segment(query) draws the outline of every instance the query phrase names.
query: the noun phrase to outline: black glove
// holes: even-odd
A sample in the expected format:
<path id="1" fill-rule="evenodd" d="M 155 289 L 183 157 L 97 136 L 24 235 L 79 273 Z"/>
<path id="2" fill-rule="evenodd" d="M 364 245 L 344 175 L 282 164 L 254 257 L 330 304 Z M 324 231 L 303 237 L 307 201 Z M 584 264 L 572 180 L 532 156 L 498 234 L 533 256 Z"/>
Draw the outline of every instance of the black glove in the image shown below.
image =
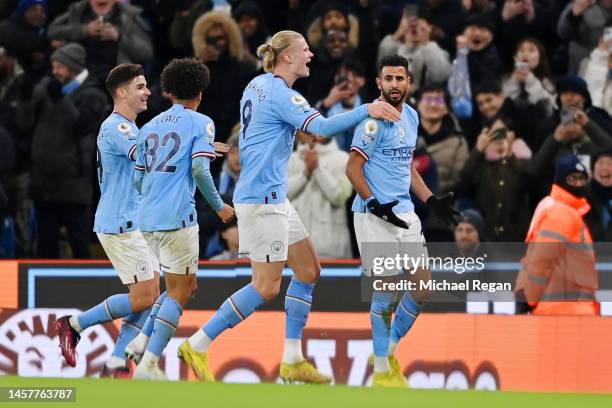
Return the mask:
<path id="1" fill-rule="evenodd" d="M 459 216 L 463 215 L 452 205 L 454 195 L 451 191 L 445 195 L 441 197 L 437 197 L 434 195 L 430 196 L 425 203 L 428 208 L 434 215 L 447 224 L 452 222 L 456 227 L 458 223 L 453 216 Z"/>
<path id="2" fill-rule="evenodd" d="M 51 100 L 55 102 L 56 101 L 60 99 L 63 95 L 62 91 L 63 85 L 62 83 L 57 80 L 58 79 L 53 78 L 48 82 L 47 87 L 47 93 Z"/>
<path id="3" fill-rule="evenodd" d="M 400 228 L 409 229 L 409 225 L 404 221 L 399 218 L 393 211 L 392 208 L 400 202 L 397 200 L 384 204 L 380 204 L 377 199 L 373 198 L 367 204 L 367 208 L 376 216 Z"/>

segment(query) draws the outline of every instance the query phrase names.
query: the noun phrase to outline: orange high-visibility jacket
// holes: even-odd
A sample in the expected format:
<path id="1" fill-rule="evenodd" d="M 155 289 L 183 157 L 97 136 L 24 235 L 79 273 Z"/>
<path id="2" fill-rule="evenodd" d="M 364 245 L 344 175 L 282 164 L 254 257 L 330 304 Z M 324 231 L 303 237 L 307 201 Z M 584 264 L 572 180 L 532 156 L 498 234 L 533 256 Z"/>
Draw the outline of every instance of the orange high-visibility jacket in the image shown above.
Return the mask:
<path id="1" fill-rule="evenodd" d="M 521 270 L 517 278 L 516 291 L 523 289 L 526 299 L 532 308 L 532 314 L 557 314 L 588 315 L 599 314 L 599 308 L 595 300 L 595 292 L 598 287 L 598 277 L 595 267 L 595 257 L 592 245 L 592 237 L 582 217 L 590 210 L 590 205 L 585 198 L 578 198 L 557 185 L 553 185 L 551 193 L 539 203 L 532 219 L 526 239 L 528 251 L 521 261 Z"/>

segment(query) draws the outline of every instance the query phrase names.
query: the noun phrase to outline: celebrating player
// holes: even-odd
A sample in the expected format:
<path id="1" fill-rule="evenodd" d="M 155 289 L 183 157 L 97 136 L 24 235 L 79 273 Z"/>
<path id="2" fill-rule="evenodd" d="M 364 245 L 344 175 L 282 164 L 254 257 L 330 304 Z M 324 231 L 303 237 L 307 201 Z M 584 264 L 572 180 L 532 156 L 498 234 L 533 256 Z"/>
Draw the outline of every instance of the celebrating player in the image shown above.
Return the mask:
<path id="1" fill-rule="evenodd" d="M 379 63 L 376 83 L 381 92 L 380 98 L 394 106 L 402 114 L 399 123 L 386 122 L 375 119 L 367 119 L 361 122 L 355 130 L 346 172 L 357 193 L 353 204 L 355 232 L 360 251 L 366 242 L 415 244 L 402 246 L 417 257 L 426 252 L 420 222 L 410 198 L 410 189 L 425 203 L 435 215 L 448 222 L 452 221 L 452 216 L 460 214 L 451 206 L 452 192 L 441 198 L 434 196 L 415 169 L 412 157 L 417 137 L 418 117 L 414 109 L 404 103 L 407 90 L 411 82 L 408 61 L 404 58 L 396 55 L 383 58 Z M 427 296 L 426 291 L 415 290 L 404 293 L 397 307 L 394 320 L 390 326 L 391 310 L 393 298 L 392 293 L 374 292 L 371 305 L 371 320 L 374 351 L 374 369 L 373 386 L 406 387 L 406 378 L 401 374 L 398 361 L 394 355 L 398 343 L 411 327 L 420 312 L 421 304 Z M 418 269 L 413 276 L 415 280 L 429 280 L 430 273 L 428 269 Z"/>
<path id="2" fill-rule="evenodd" d="M 174 106 L 149 121 L 140 131 L 137 141 L 137 161 L 134 182 L 137 188 L 142 194 L 138 222 L 145 238 L 157 256 L 164 274 L 168 295 L 162 300 L 146 350 L 134 373 L 134 378 L 147 379 L 165 379 L 165 375 L 158 365 L 162 353 L 177 328 L 184 306 L 197 288 L 196 276 L 199 254 L 198 228 L 194 197 L 196 184 L 207 201 L 223 221 L 227 222 L 234 217 L 234 209 L 222 201 L 213 183 L 209 168 L 210 161 L 215 158 L 214 144 L 215 126 L 210 118 L 197 112 L 202 96 L 210 81 L 210 75 L 207 67 L 196 58 L 173 59 L 164 69 L 161 76 L 163 90 L 169 94 Z"/>
<path id="3" fill-rule="evenodd" d="M 301 347 L 301 335 L 311 308 L 312 291 L 320 272 L 319 261 L 312 243 L 298 215 L 287 199 L 287 168 L 297 129 L 319 135 L 328 136 L 354 126 L 369 115 L 388 120 L 399 120 L 399 112 L 386 102 L 363 105 L 351 111 L 326 119 L 310 106 L 302 96 L 291 88 L 296 80 L 309 75 L 308 63 L 313 55 L 302 35 L 292 31 L 282 31 L 273 35 L 271 43 L 259 46 L 258 55 L 263 58 L 264 74 L 253 79 L 246 88 L 241 101 L 240 162 L 242 170 L 234 194 L 240 239 L 239 254 L 250 257 L 252 268 L 252 282 L 229 297 L 205 326 L 179 347 L 179 357 L 191 366 L 198 378 L 205 381 L 215 381 L 208 367 L 208 349 L 213 340 L 226 329 L 234 327 L 264 303 L 275 297 L 279 291 L 282 271 L 286 262 L 294 273 L 285 298 L 286 321 L 286 335 L 283 359 L 280 368 L 280 376 L 283 380 L 311 383 L 328 383 L 332 379 L 320 373 L 304 359 Z"/>
<path id="4" fill-rule="evenodd" d="M 137 227 L 137 194 L 133 186 L 134 166 L 138 128 L 134 122 L 138 114 L 147 109 L 147 99 L 150 94 L 141 65 L 123 64 L 112 69 L 106 80 L 106 86 L 114 101 L 114 111 L 101 125 L 97 141 L 98 152 L 97 156 L 98 178 L 101 194 L 95 217 L 94 231 L 122 281 L 129 289 L 129 294 L 119 294 L 109 297 L 105 301 L 77 316 L 65 316 L 57 320 L 56 326 L 63 355 L 69 365 L 74 367 L 76 363 L 75 349 L 82 331 L 91 326 L 124 317 L 117 343 L 111 357 L 104 366 L 101 376 L 130 377 L 130 372 L 125 363 L 124 348 L 139 332 L 148 316 L 150 307 L 159 295 L 159 281 L 158 262 Z"/>

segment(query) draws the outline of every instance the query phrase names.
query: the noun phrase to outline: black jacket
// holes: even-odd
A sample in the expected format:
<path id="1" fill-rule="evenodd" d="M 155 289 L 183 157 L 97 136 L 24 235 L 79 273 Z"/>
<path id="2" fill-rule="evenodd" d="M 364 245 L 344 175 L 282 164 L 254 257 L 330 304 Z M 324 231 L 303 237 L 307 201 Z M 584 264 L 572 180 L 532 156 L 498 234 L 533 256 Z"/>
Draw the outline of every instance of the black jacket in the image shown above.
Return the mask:
<path id="1" fill-rule="evenodd" d="M 107 99 L 98 82 L 93 76 L 89 75 L 78 89 L 69 95 L 64 96 L 53 102 L 46 92 L 50 78 L 44 78 L 34 91 L 32 102 L 18 113 L 20 122 L 29 121 L 37 125 L 33 128 L 32 148 L 32 168 L 31 179 L 32 195 L 35 200 L 57 203 L 91 204 L 94 180 L 94 165 L 96 145 L 96 137 L 100 123 L 108 112 Z"/>

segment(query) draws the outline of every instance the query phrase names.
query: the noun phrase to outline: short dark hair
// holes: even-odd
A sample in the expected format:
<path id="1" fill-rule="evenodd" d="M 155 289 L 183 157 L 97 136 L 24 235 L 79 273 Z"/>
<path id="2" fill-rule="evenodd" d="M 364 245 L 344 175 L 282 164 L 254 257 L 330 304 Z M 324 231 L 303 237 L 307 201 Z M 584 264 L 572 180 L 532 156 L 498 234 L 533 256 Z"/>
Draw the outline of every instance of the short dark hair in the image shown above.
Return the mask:
<path id="1" fill-rule="evenodd" d="M 130 82 L 135 78 L 139 76 L 144 75 L 144 70 L 141 64 L 120 64 L 111 70 L 108 75 L 106 79 L 106 87 L 110 95 L 114 98 L 116 90 L 123 85 Z"/>
<path id="2" fill-rule="evenodd" d="M 161 75 L 161 82 L 163 91 L 172 94 L 175 98 L 185 100 L 195 99 L 200 92 L 204 92 L 207 88 L 210 82 L 210 73 L 208 68 L 204 63 L 197 59 L 193 58 L 183 58 L 181 59 L 173 59 L 164 68 Z"/>
<path id="3" fill-rule="evenodd" d="M 496 80 L 492 79 L 486 79 L 479 83 L 474 87 L 474 98 L 480 94 L 494 94 L 498 95 L 502 94 L 502 87 L 500 82 Z"/>
<path id="4" fill-rule="evenodd" d="M 405 57 L 398 55 L 390 55 L 384 57 L 379 61 L 377 71 L 379 76 L 385 66 L 392 66 L 394 67 L 399 66 L 404 67 L 408 76 L 411 76 L 409 65 L 409 61 Z"/>
<path id="5" fill-rule="evenodd" d="M 442 93 L 447 106 L 450 107 L 451 103 L 451 99 L 450 95 L 445 86 L 441 83 L 432 83 L 421 86 L 417 91 L 415 96 L 418 104 L 422 98 L 425 93 Z"/>

